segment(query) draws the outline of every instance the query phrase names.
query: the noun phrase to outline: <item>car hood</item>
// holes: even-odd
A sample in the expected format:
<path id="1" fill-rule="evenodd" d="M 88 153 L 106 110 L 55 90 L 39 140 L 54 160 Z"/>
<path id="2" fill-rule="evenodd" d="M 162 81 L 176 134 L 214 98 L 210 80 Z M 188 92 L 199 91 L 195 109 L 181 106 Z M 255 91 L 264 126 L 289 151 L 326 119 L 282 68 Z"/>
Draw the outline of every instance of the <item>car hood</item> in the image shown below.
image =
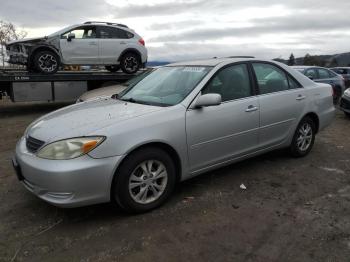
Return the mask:
<path id="1" fill-rule="evenodd" d="M 38 42 L 42 41 L 47 39 L 47 37 L 41 37 L 37 38 L 28 38 L 17 40 L 10 41 L 6 43 L 6 45 L 10 45 L 20 43 Z"/>
<path id="2" fill-rule="evenodd" d="M 78 101 L 87 101 L 100 98 L 101 97 L 110 97 L 115 94 L 117 94 L 124 90 L 124 89 L 128 87 L 124 85 L 114 85 L 112 86 L 104 87 L 96 89 L 86 92 L 82 95 L 79 97 Z"/>
<path id="3" fill-rule="evenodd" d="M 127 120 L 133 118 L 148 114 L 164 109 L 164 107 L 159 107 L 126 102 L 120 100 L 110 99 L 102 99 L 89 102 L 85 102 L 66 107 L 51 113 L 40 118 L 31 124 L 28 128 L 25 135 L 34 137 L 47 143 L 63 139 L 90 135 L 93 133 L 97 135 L 104 135 L 98 133 L 98 130 Z"/>

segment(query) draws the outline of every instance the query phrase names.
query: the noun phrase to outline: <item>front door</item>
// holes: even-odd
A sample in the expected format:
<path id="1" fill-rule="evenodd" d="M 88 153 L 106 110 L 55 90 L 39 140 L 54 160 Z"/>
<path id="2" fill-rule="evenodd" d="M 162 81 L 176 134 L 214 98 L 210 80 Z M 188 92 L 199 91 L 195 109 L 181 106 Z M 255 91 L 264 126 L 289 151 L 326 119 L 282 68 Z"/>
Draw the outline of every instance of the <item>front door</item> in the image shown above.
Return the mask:
<path id="1" fill-rule="evenodd" d="M 60 41 L 60 46 L 64 65 L 65 64 L 87 64 L 85 65 L 94 64 L 99 64 L 99 45 L 98 39 L 96 34 L 96 30 L 95 26 L 83 26 L 74 29 L 62 35 Z M 75 38 L 71 39 L 67 39 L 69 34 L 74 34 Z"/>
<path id="2" fill-rule="evenodd" d="M 257 97 L 253 95 L 249 75 L 247 64 L 232 65 L 220 70 L 208 83 L 200 94 L 215 93 L 222 95 L 222 103 L 217 106 L 207 107 L 196 109 L 189 109 L 186 114 L 186 128 L 189 158 L 191 167 L 191 172 L 198 171 L 207 167 L 222 163 L 251 152 L 258 146 L 259 110 L 259 105 Z"/>

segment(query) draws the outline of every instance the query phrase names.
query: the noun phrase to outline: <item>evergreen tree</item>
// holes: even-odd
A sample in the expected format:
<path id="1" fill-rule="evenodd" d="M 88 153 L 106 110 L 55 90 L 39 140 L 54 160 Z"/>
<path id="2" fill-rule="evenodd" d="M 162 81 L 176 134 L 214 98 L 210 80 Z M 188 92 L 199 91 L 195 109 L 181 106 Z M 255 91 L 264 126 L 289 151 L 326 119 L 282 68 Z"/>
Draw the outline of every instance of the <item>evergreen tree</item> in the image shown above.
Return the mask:
<path id="1" fill-rule="evenodd" d="M 292 52 L 291 54 L 288 61 L 288 65 L 291 66 L 295 65 L 296 64 L 294 55 Z"/>

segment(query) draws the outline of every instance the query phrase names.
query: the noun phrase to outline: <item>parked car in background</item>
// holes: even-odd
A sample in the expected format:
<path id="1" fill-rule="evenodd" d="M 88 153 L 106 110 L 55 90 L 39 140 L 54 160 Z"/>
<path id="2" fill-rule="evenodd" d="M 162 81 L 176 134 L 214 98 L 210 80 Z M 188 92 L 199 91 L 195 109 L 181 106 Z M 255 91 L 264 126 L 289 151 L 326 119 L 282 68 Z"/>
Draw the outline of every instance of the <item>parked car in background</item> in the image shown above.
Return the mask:
<path id="1" fill-rule="evenodd" d="M 121 68 L 123 72 L 130 74 L 134 73 L 147 62 L 147 51 L 143 38 L 125 25 L 116 23 L 94 22 L 87 22 L 67 27 L 57 32 L 45 37 L 19 40 L 9 42 L 6 46 L 10 64 L 17 64 L 26 65 L 29 71 L 34 71 L 46 74 L 54 74 L 60 67 L 68 65 L 104 65 L 106 69 L 113 72 L 117 71 Z"/>
<path id="2" fill-rule="evenodd" d="M 350 86 L 350 67 L 337 67 L 333 68 L 329 68 L 333 71 L 338 74 L 343 76 L 345 83 L 346 87 L 349 88 Z"/>
<path id="3" fill-rule="evenodd" d="M 344 112 L 346 116 L 350 118 L 350 88 L 348 88 L 344 93 L 340 101 L 340 109 Z"/>
<path id="4" fill-rule="evenodd" d="M 58 110 L 40 118 L 31 124 L 17 144 L 13 164 L 20 180 L 27 189 L 40 198 L 57 206 L 74 207 L 111 201 L 131 212 L 145 212 L 157 207 L 169 198 L 176 183 L 217 168 L 279 148 L 288 148 L 293 157 L 305 157 L 312 149 L 316 134 L 331 123 L 335 113 L 331 85 L 314 82 L 287 66 L 273 61 L 263 61 L 250 58 L 224 58 L 177 63 L 155 69 L 147 77 L 113 98 L 96 100 L 72 105 Z"/>
<path id="5" fill-rule="evenodd" d="M 345 86 L 345 82 L 343 77 L 330 70 L 326 68 L 314 66 L 292 66 L 292 68 L 302 73 L 308 77 L 312 80 L 316 82 L 329 84 L 333 87 L 334 93 L 334 103 L 337 103 L 344 92 L 346 88 Z"/>
<path id="6" fill-rule="evenodd" d="M 113 95 L 117 95 L 118 94 L 122 91 L 131 86 L 134 85 L 140 81 L 144 78 L 150 73 L 151 73 L 153 69 L 148 69 L 143 72 L 123 83 L 106 86 L 96 89 L 91 90 L 86 92 L 79 97 L 76 102 L 78 103 L 80 102 L 84 102 L 93 100 L 98 99 L 109 98 Z"/>

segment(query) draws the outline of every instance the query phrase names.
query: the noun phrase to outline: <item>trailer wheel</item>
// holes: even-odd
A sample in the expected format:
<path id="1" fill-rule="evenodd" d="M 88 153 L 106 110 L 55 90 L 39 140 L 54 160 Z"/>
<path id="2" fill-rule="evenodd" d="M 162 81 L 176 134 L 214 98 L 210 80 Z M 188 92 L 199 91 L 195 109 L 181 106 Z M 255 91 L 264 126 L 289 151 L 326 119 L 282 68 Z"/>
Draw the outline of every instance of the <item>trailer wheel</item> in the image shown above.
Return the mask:
<path id="1" fill-rule="evenodd" d="M 59 68 L 59 59 L 57 55 L 53 52 L 48 50 L 44 50 L 39 52 L 34 55 L 34 58 L 33 63 L 35 67 L 40 73 L 49 74 L 53 74 L 57 72 Z"/>
<path id="2" fill-rule="evenodd" d="M 113 65 L 109 66 L 105 66 L 105 69 L 111 72 L 117 72 L 120 68 L 120 66 L 116 65 Z"/>

